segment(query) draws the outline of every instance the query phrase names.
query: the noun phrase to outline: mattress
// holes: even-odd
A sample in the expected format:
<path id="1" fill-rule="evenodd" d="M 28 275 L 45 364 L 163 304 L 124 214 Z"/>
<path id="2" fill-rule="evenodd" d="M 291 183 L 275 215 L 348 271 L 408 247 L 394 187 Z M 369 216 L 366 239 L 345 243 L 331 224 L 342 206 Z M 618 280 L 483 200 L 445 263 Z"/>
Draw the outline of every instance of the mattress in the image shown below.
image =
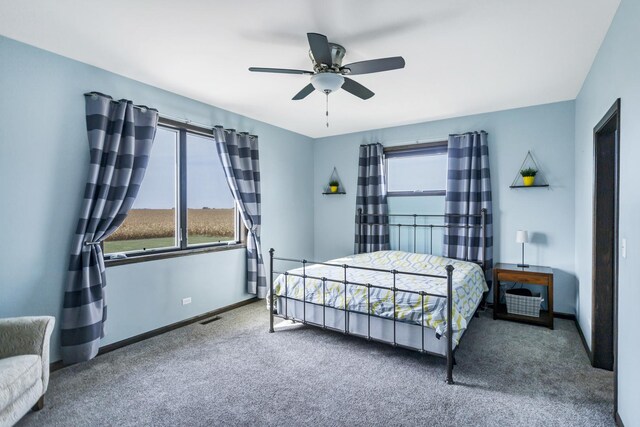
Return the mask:
<path id="1" fill-rule="evenodd" d="M 280 274 L 274 282 L 274 295 L 281 297 L 285 296 L 296 300 L 325 305 L 332 308 L 366 314 L 370 313 L 382 318 L 393 319 L 395 298 L 395 316 L 398 321 L 432 328 L 439 335 L 445 335 L 447 318 L 447 283 L 446 279 L 401 274 L 401 272 L 418 273 L 446 276 L 446 266 L 450 264 L 454 267 L 453 276 L 452 322 L 453 340 L 456 345 L 488 288 L 482 268 L 478 264 L 427 254 L 421 254 L 399 251 L 380 251 L 355 255 L 331 260 L 326 263 L 399 271 L 396 277 L 396 294 L 390 289 L 393 285 L 393 275 L 387 272 L 347 269 L 346 281 L 387 287 L 385 289 L 348 284 L 337 282 L 345 280 L 344 268 L 317 264 L 307 265 L 305 270 L 307 277 L 306 282 L 302 277 Z M 424 291 L 434 295 L 422 296 L 404 291 Z M 297 268 L 288 272 L 303 276 L 303 268 Z M 331 279 L 323 283 L 322 278 Z M 276 298 L 281 303 L 284 298 Z M 282 312 L 281 306 L 277 311 Z"/>

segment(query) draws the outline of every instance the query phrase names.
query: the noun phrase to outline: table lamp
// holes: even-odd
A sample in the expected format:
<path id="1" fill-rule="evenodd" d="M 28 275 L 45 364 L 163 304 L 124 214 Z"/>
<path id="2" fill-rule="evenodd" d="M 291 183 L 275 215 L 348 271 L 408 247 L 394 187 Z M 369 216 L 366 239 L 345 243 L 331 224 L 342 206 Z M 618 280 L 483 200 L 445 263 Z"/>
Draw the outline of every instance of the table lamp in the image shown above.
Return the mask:
<path id="1" fill-rule="evenodd" d="M 527 264 L 525 264 L 524 257 L 524 249 L 525 245 L 529 240 L 528 236 L 528 232 L 525 230 L 518 230 L 516 234 L 516 242 L 522 244 L 522 263 L 516 265 L 518 266 L 516 267 L 527 268 L 530 266 Z"/>

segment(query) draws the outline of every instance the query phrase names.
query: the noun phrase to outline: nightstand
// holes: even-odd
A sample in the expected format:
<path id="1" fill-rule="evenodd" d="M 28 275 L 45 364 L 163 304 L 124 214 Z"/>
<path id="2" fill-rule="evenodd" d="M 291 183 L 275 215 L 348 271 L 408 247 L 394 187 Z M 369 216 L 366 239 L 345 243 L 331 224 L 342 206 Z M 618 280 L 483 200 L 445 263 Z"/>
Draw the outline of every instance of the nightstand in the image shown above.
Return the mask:
<path id="1" fill-rule="evenodd" d="M 519 267 L 515 264 L 498 263 L 493 270 L 494 296 L 493 318 L 498 319 L 509 320 L 543 326 L 553 329 L 553 271 L 550 267 L 536 266 L 530 266 L 526 268 Z M 540 310 L 540 317 L 532 317 L 513 314 L 509 314 L 505 304 L 500 304 L 500 288 L 501 282 L 513 282 L 517 283 L 539 285 L 547 288 L 547 293 L 546 297 L 548 309 L 547 311 Z"/>

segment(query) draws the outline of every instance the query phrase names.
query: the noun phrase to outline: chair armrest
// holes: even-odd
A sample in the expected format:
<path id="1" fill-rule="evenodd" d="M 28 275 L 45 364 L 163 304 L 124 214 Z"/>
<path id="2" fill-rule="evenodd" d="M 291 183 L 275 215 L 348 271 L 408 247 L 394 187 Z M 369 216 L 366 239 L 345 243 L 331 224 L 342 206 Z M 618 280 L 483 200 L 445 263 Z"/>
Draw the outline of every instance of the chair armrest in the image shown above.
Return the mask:
<path id="1" fill-rule="evenodd" d="M 56 318 L 48 316 L 33 317 L 24 317 L 0 319 L 0 358 L 29 354 L 33 354 L 41 356 L 42 362 L 42 376 L 44 391 L 47 389 L 49 376 L 49 362 L 50 340 Z"/>

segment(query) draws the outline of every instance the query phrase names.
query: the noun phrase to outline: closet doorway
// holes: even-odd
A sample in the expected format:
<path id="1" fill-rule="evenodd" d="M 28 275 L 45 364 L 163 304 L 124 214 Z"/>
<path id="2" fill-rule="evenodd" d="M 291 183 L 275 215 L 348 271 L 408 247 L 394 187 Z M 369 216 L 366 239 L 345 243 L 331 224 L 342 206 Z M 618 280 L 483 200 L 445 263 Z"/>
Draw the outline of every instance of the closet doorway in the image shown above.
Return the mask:
<path id="1" fill-rule="evenodd" d="M 618 99 L 594 129 L 594 189 L 593 222 L 592 329 L 591 362 L 594 367 L 616 371 L 617 347 L 617 307 L 618 285 L 618 218 L 619 172 L 620 122 L 620 99 Z M 615 379 L 615 393 L 617 398 L 617 383 Z"/>

